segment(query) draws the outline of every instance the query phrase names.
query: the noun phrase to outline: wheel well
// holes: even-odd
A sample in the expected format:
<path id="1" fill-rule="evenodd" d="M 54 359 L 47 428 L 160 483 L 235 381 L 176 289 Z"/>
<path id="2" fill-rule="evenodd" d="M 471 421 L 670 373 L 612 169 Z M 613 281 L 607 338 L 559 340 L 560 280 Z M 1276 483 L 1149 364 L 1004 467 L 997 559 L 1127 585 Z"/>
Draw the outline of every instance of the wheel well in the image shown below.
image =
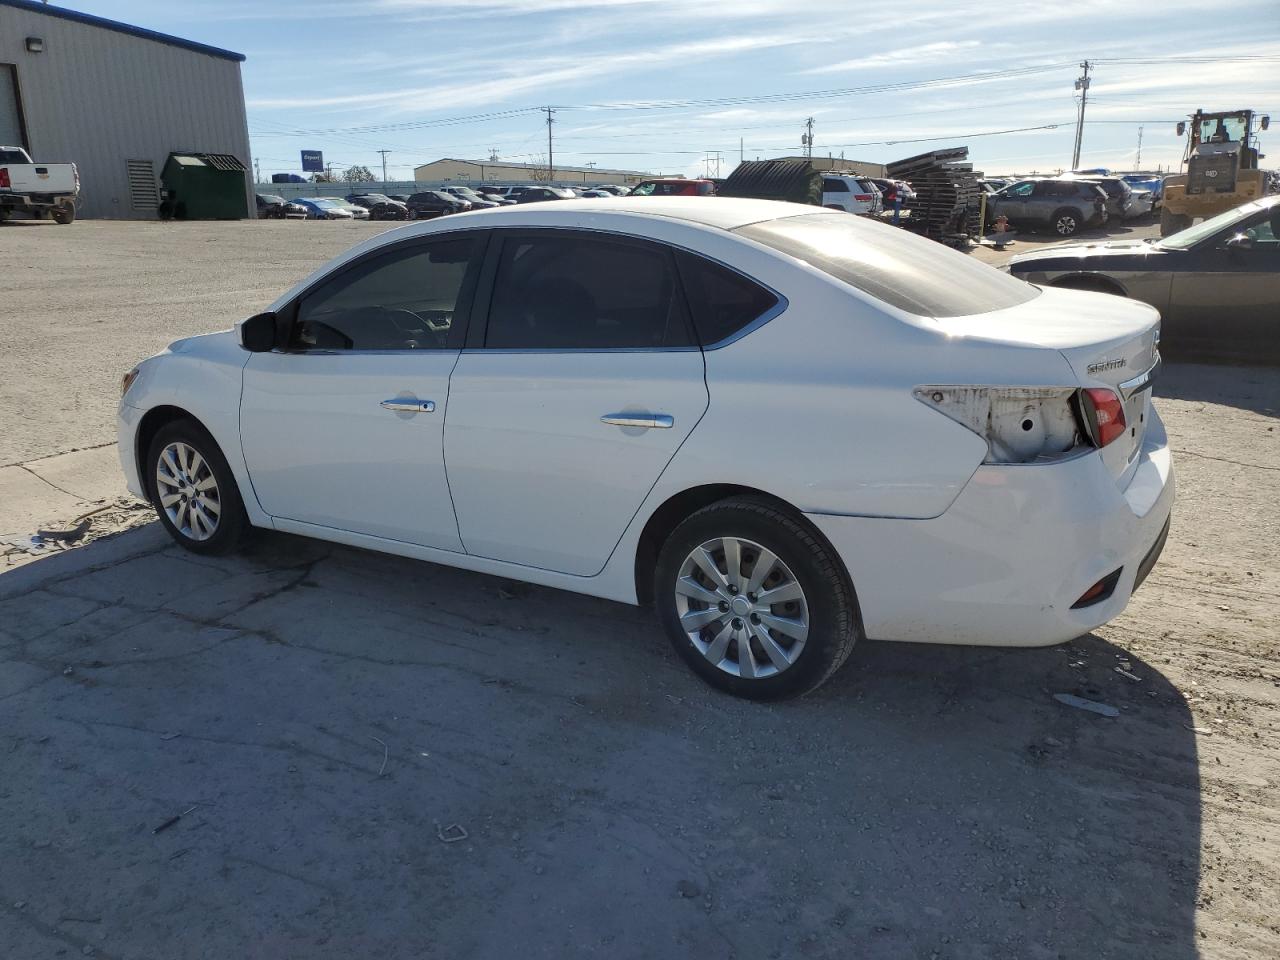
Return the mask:
<path id="1" fill-rule="evenodd" d="M 634 573 L 637 598 L 641 605 L 651 604 L 653 600 L 653 577 L 659 553 L 668 537 L 676 527 L 695 512 L 718 501 L 740 496 L 750 496 L 769 501 L 773 506 L 790 514 L 831 550 L 834 557 L 839 557 L 822 533 L 808 521 L 798 509 L 780 498 L 751 487 L 731 484 L 711 484 L 688 489 L 672 496 L 657 508 L 647 521 L 637 544 Z"/>
<path id="2" fill-rule="evenodd" d="M 1108 278 L 1095 275 L 1083 274 L 1076 274 L 1055 280 L 1051 285 L 1058 288 L 1082 290 L 1106 293 L 1121 296 L 1127 295 L 1123 288 L 1116 282 Z"/>
<path id="3" fill-rule="evenodd" d="M 133 456 L 138 469 L 139 478 L 145 489 L 149 489 L 147 475 L 143 467 L 143 455 L 160 429 L 169 423 L 182 419 L 190 419 L 204 427 L 200 421 L 187 411 L 179 407 L 166 405 L 161 405 L 148 410 L 140 422 L 136 432 Z"/>

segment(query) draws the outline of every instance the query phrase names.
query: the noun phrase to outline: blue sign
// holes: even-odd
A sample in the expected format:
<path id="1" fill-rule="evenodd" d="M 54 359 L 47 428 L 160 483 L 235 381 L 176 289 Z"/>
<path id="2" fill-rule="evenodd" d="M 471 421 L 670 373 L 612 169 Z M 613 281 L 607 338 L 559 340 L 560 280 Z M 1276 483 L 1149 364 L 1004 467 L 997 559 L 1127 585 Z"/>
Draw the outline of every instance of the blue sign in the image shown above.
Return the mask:
<path id="1" fill-rule="evenodd" d="M 324 168 L 322 152 L 317 150 L 301 150 L 301 163 L 303 172 L 323 172 Z"/>

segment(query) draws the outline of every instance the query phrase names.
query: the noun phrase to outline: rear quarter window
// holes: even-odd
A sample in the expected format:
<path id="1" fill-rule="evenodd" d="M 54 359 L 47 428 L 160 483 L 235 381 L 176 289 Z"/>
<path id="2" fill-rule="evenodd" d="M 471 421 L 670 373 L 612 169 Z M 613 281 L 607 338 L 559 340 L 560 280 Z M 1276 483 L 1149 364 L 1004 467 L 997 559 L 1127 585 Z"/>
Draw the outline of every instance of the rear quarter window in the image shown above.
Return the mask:
<path id="1" fill-rule="evenodd" d="M 774 293 L 741 274 L 691 253 L 677 250 L 677 263 L 699 341 L 705 347 L 727 342 L 777 306 L 780 300 Z"/>
<path id="2" fill-rule="evenodd" d="M 811 214 L 751 224 L 732 231 L 807 263 L 893 307 L 918 316 L 950 317 L 984 313 L 1016 306 L 1038 296 L 1039 289 L 941 245 L 898 228 L 840 215 Z"/>

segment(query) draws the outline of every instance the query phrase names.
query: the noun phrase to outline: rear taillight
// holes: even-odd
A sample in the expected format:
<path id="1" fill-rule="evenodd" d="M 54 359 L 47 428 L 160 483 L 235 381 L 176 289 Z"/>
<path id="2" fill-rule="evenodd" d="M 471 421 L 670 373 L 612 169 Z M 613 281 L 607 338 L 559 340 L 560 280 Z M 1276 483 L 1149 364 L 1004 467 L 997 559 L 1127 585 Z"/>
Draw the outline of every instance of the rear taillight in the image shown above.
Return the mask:
<path id="1" fill-rule="evenodd" d="M 9 173 L 7 168 L 0 168 L 0 188 L 11 189 L 11 182 Z"/>
<path id="2" fill-rule="evenodd" d="M 872 199 L 872 195 L 868 194 L 859 194 L 854 196 L 856 201 L 863 202 L 870 202 Z"/>
<path id="3" fill-rule="evenodd" d="M 1104 447 L 1125 433 L 1127 426 L 1122 400 L 1115 392 L 1106 388 L 1084 388 L 1079 393 L 1081 410 L 1087 431 L 1095 446 Z"/>

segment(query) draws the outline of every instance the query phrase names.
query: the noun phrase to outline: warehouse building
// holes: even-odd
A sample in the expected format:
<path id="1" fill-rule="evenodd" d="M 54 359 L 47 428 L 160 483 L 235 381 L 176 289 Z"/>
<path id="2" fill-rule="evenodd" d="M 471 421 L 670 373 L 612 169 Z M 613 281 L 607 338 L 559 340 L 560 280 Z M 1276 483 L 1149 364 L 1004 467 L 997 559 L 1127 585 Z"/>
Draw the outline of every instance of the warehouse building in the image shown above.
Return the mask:
<path id="1" fill-rule="evenodd" d="M 227 215 L 254 216 L 255 206 L 247 168 L 250 152 L 240 65 L 245 58 L 240 54 L 31 0 L 0 0 L 0 144 L 24 146 L 36 161 L 76 163 L 82 184 L 77 216 L 153 220 L 161 213 L 161 174 L 173 154 L 195 158 L 225 176 L 201 181 L 232 193 L 214 208 Z M 173 197 L 164 212 L 181 214 L 188 208 L 181 197 Z"/>
<path id="2" fill-rule="evenodd" d="M 414 179 L 419 183 L 475 182 L 522 183 L 542 182 L 546 180 L 547 164 L 520 163 L 494 160 L 468 160 L 444 158 L 415 168 Z M 558 164 L 554 168 L 553 182 L 558 185 L 588 186 L 600 184 L 629 185 L 657 175 L 638 171 L 605 169 L 597 167 L 563 166 Z"/>

